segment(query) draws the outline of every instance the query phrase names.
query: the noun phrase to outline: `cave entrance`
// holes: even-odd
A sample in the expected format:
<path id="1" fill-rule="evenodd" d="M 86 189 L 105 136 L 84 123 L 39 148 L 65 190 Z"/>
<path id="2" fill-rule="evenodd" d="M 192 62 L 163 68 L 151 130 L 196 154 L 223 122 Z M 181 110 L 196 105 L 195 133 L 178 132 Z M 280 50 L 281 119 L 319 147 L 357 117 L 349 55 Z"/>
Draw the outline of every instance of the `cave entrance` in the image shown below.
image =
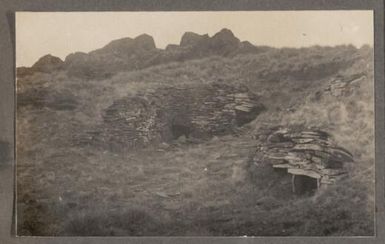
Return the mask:
<path id="1" fill-rule="evenodd" d="M 178 137 L 185 136 L 187 138 L 188 138 L 191 132 L 191 128 L 190 127 L 186 125 L 176 124 L 172 124 L 171 129 L 172 135 L 174 140 L 180 138 Z"/>
<path id="2" fill-rule="evenodd" d="M 253 107 L 251 108 L 247 106 L 237 106 L 235 109 L 235 118 L 237 126 L 242 126 L 254 120 L 259 114 L 265 110 L 265 107 L 262 105 L 259 106 L 253 105 Z"/>
<path id="3" fill-rule="evenodd" d="M 285 168 L 273 167 L 274 172 L 278 173 L 277 174 L 281 176 L 285 176 L 288 172 L 287 168 Z"/>
<path id="4" fill-rule="evenodd" d="M 256 115 L 253 113 L 249 111 L 235 110 L 236 118 L 236 122 L 237 126 L 243 126 L 243 125 L 248 123 L 255 119 Z"/>
<path id="5" fill-rule="evenodd" d="M 292 189 L 293 193 L 300 195 L 308 194 L 312 194 L 319 188 L 320 184 L 320 179 L 314 178 L 308 176 L 302 175 L 294 175 L 293 173 L 292 178 Z"/>

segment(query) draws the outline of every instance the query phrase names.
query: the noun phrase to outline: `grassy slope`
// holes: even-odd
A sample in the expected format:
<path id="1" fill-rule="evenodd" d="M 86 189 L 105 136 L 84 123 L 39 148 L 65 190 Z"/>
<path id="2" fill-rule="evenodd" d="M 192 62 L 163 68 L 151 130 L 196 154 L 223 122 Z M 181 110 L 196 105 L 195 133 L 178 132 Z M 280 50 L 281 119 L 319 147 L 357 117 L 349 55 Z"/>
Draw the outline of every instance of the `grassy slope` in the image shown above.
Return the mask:
<path id="1" fill-rule="evenodd" d="M 59 234 L 113 235 L 367 235 L 373 234 L 373 178 L 374 171 L 373 146 L 373 83 L 371 60 L 371 49 L 357 50 L 351 47 L 325 48 L 315 47 L 301 50 L 283 49 L 255 55 L 243 55 L 232 58 L 214 57 L 182 63 L 169 63 L 134 72 L 120 73 L 108 80 L 96 81 L 83 81 L 68 77 L 64 72 L 51 74 L 36 74 L 18 82 L 18 92 L 22 93 L 26 89 L 44 87 L 60 92 L 71 90 L 79 105 L 75 110 L 67 111 L 29 107 L 18 108 L 18 195 L 19 227 L 22 234 L 52 235 Z M 182 86 L 189 83 L 208 83 L 214 81 L 233 83 L 244 83 L 260 96 L 269 110 L 243 128 L 238 136 L 228 136 L 197 144 L 181 143 L 165 148 L 149 148 L 142 151 L 118 154 L 97 147 L 73 145 L 73 138 L 82 135 L 83 131 L 99 127 L 102 111 L 116 99 L 129 94 L 133 95 L 160 86 Z M 264 124 L 273 125 L 302 124 L 306 126 L 317 126 L 332 133 L 337 141 L 352 152 L 357 160 L 351 171 L 351 177 L 340 184 L 321 191 L 312 197 L 297 197 L 290 194 L 290 179 L 276 174 L 269 168 L 256 168 L 248 163 L 256 141 L 250 137 Z M 361 72 L 368 72 L 367 77 L 351 96 L 343 97 L 333 97 L 323 90 L 331 79 L 338 73 L 344 77 Z M 321 91 L 322 97 L 316 96 L 317 91 Z"/>

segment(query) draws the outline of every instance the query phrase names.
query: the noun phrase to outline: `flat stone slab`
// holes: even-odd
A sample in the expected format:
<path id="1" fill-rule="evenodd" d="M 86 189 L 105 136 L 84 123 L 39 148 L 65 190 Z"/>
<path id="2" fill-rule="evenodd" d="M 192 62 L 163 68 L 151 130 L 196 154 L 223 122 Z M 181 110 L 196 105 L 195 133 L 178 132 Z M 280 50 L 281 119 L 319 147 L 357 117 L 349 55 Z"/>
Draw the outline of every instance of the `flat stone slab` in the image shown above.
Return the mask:
<path id="1" fill-rule="evenodd" d="M 294 175 L 304 175 L 312 178 L 321 179 L 322 177 L 322 175 L 313 171 L 310 171 L 302 169 L 289 168 L 288 171 L 288 173 L 290 173 Z"/>

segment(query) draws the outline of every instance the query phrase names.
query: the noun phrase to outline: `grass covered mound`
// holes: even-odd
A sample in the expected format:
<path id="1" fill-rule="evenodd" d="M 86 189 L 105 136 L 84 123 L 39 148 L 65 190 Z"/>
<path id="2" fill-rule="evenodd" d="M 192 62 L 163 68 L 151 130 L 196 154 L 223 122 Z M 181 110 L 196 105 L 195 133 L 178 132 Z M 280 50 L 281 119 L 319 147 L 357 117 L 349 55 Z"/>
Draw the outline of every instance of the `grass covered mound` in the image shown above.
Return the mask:
<path id="1" fill-rule="evenodd" d="M 368 47 L 356 48 L 352 46 L 316 47 L 296 49 L 270 49 L 252 54 L 241 54 L 229 57 L 212 56 L 191 60 L 161 64 L 142 69 L 116 73 L 104 79 L 84 79 L 69 75 L 64 68 L 49 72 L 36 72 L 19 78 L 17 82 L 17 191 L 18 235 L 131 235 L 138 236 L 183 235 L 220 235 L 277 236 L 374 235 L 374 127 L 373 64 L 372 49 Z M 117 152 L 109 148 L 110 142 L 102 135 L 111 124 L 105 121 L 106 110 L 119 99 L 145 96 L 165 87 L 183 89 L 191 85 L 203 87 L 215 83 L 247 87 L 266 108 L 254 120 L 225 134 L 212 137 L 181 137 L 165 142 L 157 142 L 140 149 Z M 337 143 L 352 153 L 355 163 L 350 165 L 348 177 L 310 196 L 299 196 L 291 193 L 290 176 L 278 174 L 270 167 L 256 167 L 251 161 L 257 145 L 260 129 L 266 126 L 289 126 L 316 127 L 330 134 Z"/>

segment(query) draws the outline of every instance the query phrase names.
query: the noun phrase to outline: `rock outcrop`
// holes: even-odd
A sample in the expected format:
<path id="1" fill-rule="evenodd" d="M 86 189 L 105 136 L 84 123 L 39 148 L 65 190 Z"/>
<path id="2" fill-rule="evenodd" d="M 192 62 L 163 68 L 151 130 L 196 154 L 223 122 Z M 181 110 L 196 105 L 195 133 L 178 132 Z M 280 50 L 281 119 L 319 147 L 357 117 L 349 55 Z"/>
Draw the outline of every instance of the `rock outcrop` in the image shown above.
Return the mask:
<path id="1" fill-rule="evenodd" d="M 60 58 L 48 54 L 40 58 L 32 67 L 32 69 L 43 72 L 49 72 L 49 71 L 62 68 L 64 63 Z"/>
<path id="2" fill-rule="evenodd" d="M 236 37 L 234 35 L 229 29 L 222 29 L 221 31 L 217 33 L 211 38 L 210 43 L 210 48 L 212 52 L 218 55 L 224 56 L 228 56 L 231 55 L 239 48 L 240 44 L 240 40 Z"/>
<path id="3" fill-rule="evenodd" d="M 42 58 L 30 68 L 22 67 L 18 68 L 18 76 L 20 77 L 32 74 L 37 71 L 47 72 L 56 71 L 58 67 L 65 68 L 70 76 L 88 79 L 104 79 L 110 77 L 116 73 L 122 71 L 128 71 L 142 69 L 151 66 L 171 62 L 188 60 L 207 57 L 215 55 L 222 56 L 233 56 L 242 53 L 250 53 L 263 52 L 267 48 L 258 48 L 248 42 L 241 42 L 229 29 L 223 29 L 211 37 L 207 34 L 201 35 L 191 32 L 186 32 L 182 37 L 179 45 L 168 45 L 165 50 L 156 48 L 154 40 L 150 35 L 143 34 L 133 39 L 128 37 L 112 41 L 102 48 L 86 53 L 78 52 L 70 54 L 66 57 L 64 62 L 59 59 L 49 55 Z"/>
<path id="4" fill-rule="evenodd" d="M 143 34 L 134 39 L 126 38 L 115 40 L 100 49 L 95 50 L 89 53 L 76 53 L 68 55 L 65 60 L 65 64 L 69 75 L 78 77 L 91 79 L 93 78 L 100 79 L 107 78 L 120 71 L 139 69 L 152 65 L 152 59 L 158 55 L 159 51 L 155 46 L 155 42 L 151 36 Z"/>
<path id="5" fill-rule="evenodd" d="M 38 72 L 48 73 L 60 70 L 64 68 L 64 62 L 59 58 L 49 54 L 42 57 L 31 67 L 21 67 L 17 68 L 17 77 L 21 77 L 33 74 L 33 73 Z"/>
<path id="6" fill-rule="evenodd" d="M 187 60 L 195 58 L 201 58 L 215 55 L 219 56 L 223 56 L 227 57 L 236 55 L 242 53 L 256 53 L 264 50 L 253 45 L 249 42 L 242 42 L 228 29 L 223 29 L 210 38 L 207 34 L 203 35 L 195 34 L 197 33 L 187 32 L 183 35 L 179 46 L 172 46 L 172 52 L 166 52 L 162 54 L 165 60 L 169 59 L 172 60 Z"/>
<path id="7" fill-rule="evenodd" d="M 345 163 L 350 163 L 354 161 L 352 154 L 345 149 L 337 145 L 331 138 L 329 134 L 323 131 L 315 129 L 292 128 L 276 127 L 275 128 L 261 129 L 259 133 L 258 140 L 261 142 L 257 149 L 253 160 L 256 165 L 270 164 L 273 168 L 287 170 L 287 173 L 294 175 L 306 176 L 317 180 L 318 184 L 331 184 L 335 182 L 341 177 L 346 174 Z"/>
<path id="8" fill-rule="evenodd" d="M 240 86 L 232 86 L 221 84 L 210 84 L 208 85 L 191 86 L 182 88 L 168 87 L 164 87 L 156 89 L 154 91 L 132 97 L 126 97 L 116 101 L 105 111 L 104 120 L 108 129 L 107 133 L 109 140 L 128 148 L 145 146 L 149 144 L 164 142 L 168 142 L 181 136 L 197 138 L 208 138 L 215 135 L 222 135 L 230 133 L 237 127 L 249 122 L 264 110 L 264 106 L 259 102 L 259 98 L 250 92 L 246 87 Z"/>
<path id="9" fill-rule="evenodd" d="M 154 38 L 149 35 L 145 34 L 142 34 L 133 39 L 131 38 L 124 38 L 111 41 L 111 42 L 104 47 L 100 49 L 90 52 L 90 54 L 108 54 L 106 55 L 113 53 L 117 55 L 126 55 L 131 52 L 136 52 L 146 50 L 152 50 L 156 49 Z"/>
<path id="10" fill-rule="evenodd" d="M 182 37 L 180 43 L 180 47 L 187 47 L 196 46 L 203 42 L 203 41 L 207 41 L 209 38 L 210 37 L 206 34 L 207 35 L 201 35 L 191 32 L 186 32 Z"/>

